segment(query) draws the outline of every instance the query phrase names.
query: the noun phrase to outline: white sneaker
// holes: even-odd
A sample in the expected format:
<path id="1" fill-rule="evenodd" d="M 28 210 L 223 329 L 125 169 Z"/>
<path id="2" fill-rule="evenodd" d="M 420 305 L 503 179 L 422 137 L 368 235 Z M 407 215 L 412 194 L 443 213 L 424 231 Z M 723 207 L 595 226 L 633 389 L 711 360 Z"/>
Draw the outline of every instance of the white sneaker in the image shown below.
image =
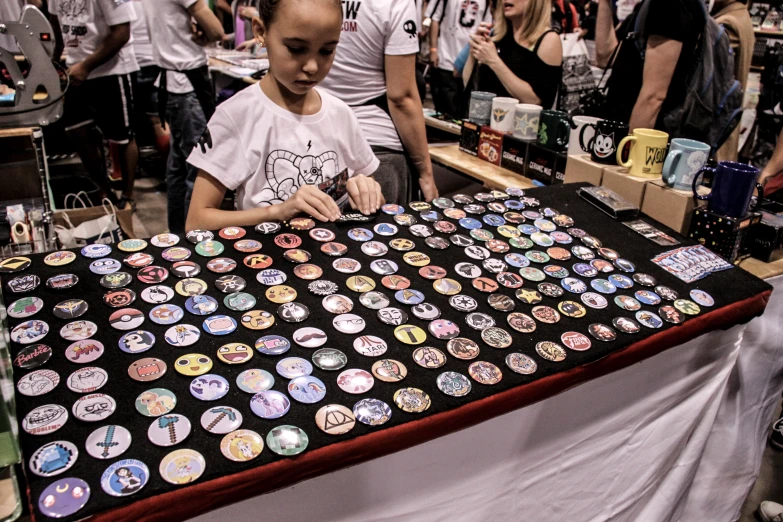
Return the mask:
<path id="1" fill-rule="evenodd" d="M 762 522 L 783 522 L 783 505 L 775 502 L 768 501 L 764 501 L 759 505 L 758 512 L 759 516 Z"/>

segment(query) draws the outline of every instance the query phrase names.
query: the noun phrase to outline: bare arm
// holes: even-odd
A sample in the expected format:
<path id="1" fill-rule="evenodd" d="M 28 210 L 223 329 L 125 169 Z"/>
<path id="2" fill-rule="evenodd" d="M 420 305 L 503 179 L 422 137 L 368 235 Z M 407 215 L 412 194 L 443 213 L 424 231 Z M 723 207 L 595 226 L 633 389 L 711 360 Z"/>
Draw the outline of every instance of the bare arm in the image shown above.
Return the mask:
<path id="1" fill-rule="evenodd" d="M 222 228 L 230 226 L 253 226 L 264 221 L 276 221 L 280 219 L 278 215 L 278 205 L 238 211 L 221 210 L 220 206 L 226 193 L 226 187 L 205 171 L 200 170 L 195 183 L 187 216 L 186 229 L 191 230 L 201 229 L 205 230 Z"/>
<path id="2" fill-rule="evenodd" d="M 538 104 L 542 101 L 528 82 L 516 76 L 512 70 L 506 65 L 498 55 L 496 45 L 486 37 L 486 32 L 481 29 L 477 33 L 471 36 L 471 54 L 474 59 L 490 67 L 511 96 L 523 103 Z M 559 36 L 555 33 L 550 33 L 545 36 L 538 49 L 538 56 L 549 65 L 557 66 L 562 64 L 562 46 Z"/>
<path id="3" fill-rule="evenodd" d="M 430 30 L 430 62 L 432 66 L 437 68 L 439 64 L 439 58 L 437 50 L 437 45 L 439 34 L 439 22 L 432 20 Z"/>
<path id="4" fill-rule="evenodd" d="M 31 5 L 39 9 L 39 10 L 42 9 L 43 4 L 42 0 L 26 0 L 25 4 L 30 5 Z"/>
<path id="5" fill-rule="evenodd" d="M 596 60 L 599 67 L 606 68 L 611 55 L 618 44 L 618 42 L 615 31 L 611 2 L 611 0 L 599 0 L 596 22 Z"/>
<path id="6" fill-rule="evenodd" d="M 666 97 L 682 48 L 682 42 L 653 35 L 648 38 L 644 67 L 642 87 L 632 112 L 629 124 L 631 130 L 638 128 L 654 128 L 662 105 Z"/>
<path id="7" fill-rule="evenodd" d="M 195 20 L 200 31 L 193 35 L 192 39 L 201 45 L 205 45 L 209 43 L 222 40 L 225 36 L 222 25 L 216 16 L 209 8 L 204 0 L 198 0 L 188 8 L 188 12 Z"/>
<path id="8" fill-rule="evenodd" d="M 115 56 L 130 39 L 130 22 L 116 25 L 110 27 L 108 35 L 100 43 L 96 51 L 80 62 L 67 69 L 73 85 L 77 85 L 86 80 L 91 71 L 108 61 Z"/>
<path id="9" fill-rule="evenodd" d="M 385 71 L 387 91 L 387 95 L 391 117 L 405 147 L 418 172 L 420 184 L 426 201 L 430 201 L 438 195 L 433 176 L 427 141 L 421 101 L 419 95 L 415 77 L 416 55 L 412 54 L 401 56 L 385 56 Z"/>
<path id="10" fill-rule="evenodd" d="M 759 181 L 762 185 L 766 185 L 769 179 L 778 175 L 783 171 L 783 132 L 783 130 L 778 138 L 777 144 L 769 161 L 762 171 Z"/>

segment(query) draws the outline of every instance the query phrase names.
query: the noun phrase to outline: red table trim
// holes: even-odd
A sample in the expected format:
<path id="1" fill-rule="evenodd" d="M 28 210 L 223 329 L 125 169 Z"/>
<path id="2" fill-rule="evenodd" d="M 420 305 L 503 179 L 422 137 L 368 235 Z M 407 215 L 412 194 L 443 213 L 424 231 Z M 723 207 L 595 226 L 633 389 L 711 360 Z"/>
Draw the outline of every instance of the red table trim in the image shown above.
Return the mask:
<path id="1" fill-rule="evenodd" d="M 458 408 L 307 452 L 294 458 L 285 459 L 256 468 L 182 488 L 95 515 L 90 519 L 103 522 L 133 521 L 140 522 L 163 521 L 171 522 L 184 520 L 233 503 L 294 484 L 301 481 L 402 450 L 468 427 L 555 395 L 580 384 L 626 367 L 691 340 L 706 333 L 746 322 L 764 312 L 772 291 L 768 291 L 726 307 L 712 311 L 640 341 L 595 362 L 537 380 L 489 397 L 468 403 Z"/>

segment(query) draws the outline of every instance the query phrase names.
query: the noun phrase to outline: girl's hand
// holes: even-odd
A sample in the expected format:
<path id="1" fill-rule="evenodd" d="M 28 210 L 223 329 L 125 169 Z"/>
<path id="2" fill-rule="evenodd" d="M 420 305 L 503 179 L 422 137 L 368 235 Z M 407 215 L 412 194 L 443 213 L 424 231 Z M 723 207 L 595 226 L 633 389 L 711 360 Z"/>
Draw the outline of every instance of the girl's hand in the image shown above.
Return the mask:
<path id="1" fill-rule="evenodd" d="M 480 63 L 491 67 L 500 60 L 498 54 L 496 46 L 494 42 L 486 36 L 478 33 L 473 33 L 470 38 L 471 55 Z"/>
<path id="2" fill-rule="evenodd" d="M 280 220 L 285 220 L 290 219 L 303 212 L 323 222 L 334 221 L 339 218 L 341 214 L 339 208 L 333 199 L 313 185 L 303 185 L 288 199 L 284 203 L 280 204 Z"/>
<path id="3" fill-rule="evenodd" d="M 352 208 L 357 209 L 365 215 L 377 212 L 381 205 L 386 202 L 382 194 L 380 186 L 374 179 L 363 175 L 356 175 L 348 180 L 347 185 L 347 189 L 349 197 L 349 201 Z"/>

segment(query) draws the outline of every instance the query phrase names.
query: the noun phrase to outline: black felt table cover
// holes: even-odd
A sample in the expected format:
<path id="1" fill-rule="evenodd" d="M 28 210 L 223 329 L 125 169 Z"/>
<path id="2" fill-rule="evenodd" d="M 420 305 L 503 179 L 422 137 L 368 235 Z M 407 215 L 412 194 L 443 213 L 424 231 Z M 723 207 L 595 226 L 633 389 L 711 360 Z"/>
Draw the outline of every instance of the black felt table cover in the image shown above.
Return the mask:
<path id="1" fill-rule="evenodd" d="M 315 368 L 313 373 L 327 385 L 326 398 L 319 403 L 307 405 L 292 400 L 290 412 L 278 420 L 264 420 L 254 415 L 249 406 L 251 395 L 236 387 L 236 375 L 249 368 L 264 368 L 275 376 L 274 389 L 285 393 L 288 380 L 276 374 L 275 363 L 283 357 L 299 356 L 309 360 L 314 350 L 293 345 L 288 353 L 275 357 L 258 353 L 246 364 L 231 366 L 217 360 L 216 350 L 227 342 L 242 342 L 251 346 L 262 335 L 278 334 L 292 340 L 293 331 L 304 326 L 316 326 L 329 334 L 326 346 L 341 349 L 348 357 L 347 367 L 368 370 L 377 359 L 360 356 L 351 346 L 356 335 L 339 334 L 332 326 L 333 315 L 321 307 L 322 298 L 308 293 L 308 282 L 293 275 L 294 265 L 282 258 L 284 250 L 273 243 L 274 235 L 263 235 L 246 226 L 247 237 L 261 241 L 261 252 L 274 257 L 272 268 L 282 269 L 288 276 L 286 284 L 298 290 L 297 301 L 309 307 L 311 316 L 303 323 L 287 323 L 278 317 L 272 328 L 257 332 L 240 326 L 229 336 L 214 336 L 202 331 L 201 340 L 191 347 L 172 347 L 163 340 L 167 327 L 153 323 L 148 316 L 154 305 L 143 302 L 140 295 L 146 285 L 135 279 L 130 286 L 139 296 L 133 306 L 147 315 L 140 328 L 153 332 L 157 340 L 153 349 L 135 356 L 120 350 L 117 342 L 124 332 L 109 327 L 108 319 L 113 310 L 101 301 L 106 290 L 98 284 L 100 277 L 88 271 L 91 260 L 78 253 L 76 261 L 62 268 L 44 265 L 43 255 L 32 255 L 33 265 L 25 272 L 39 275 L 44 283 L 48 277 L 62 273 L 76 273 L 81 281 L 71 290 L 53 291 L 43 284 L 30 294 L 42 298 L 46 308 L 33 317 L 48 322 L 51 332 L 39 342 L 50 345 L 55 353 L 43 368 L 57 371 L 62 379 L 55 390 L 38 398 L 17 394 L 19 420 L 36 406 L 58 402 L 69 410 L 80 395 L 69 390 L 64 380 L 80 366 L 65 359 L 64 352 L 70 342 L 60 338 L 59 329 L 69 321 L 54 317 L 52 307 L 66 298 L 83 297 L 90 305 L 82 319 L 94 321 L 100 328 L 94 337 L 107 347 L 103 356 L 88 365 L 102 367 L 109 373 L 108 383 L 98 391 L 116 399 L 117 411 L 102 423 L 86 423 L 72 417 L 58 432 L 38 437 L 21 432 L 21 443 L 25 459 L 46 442 L 67 439 L 77 445 L 81 453 L 74 466 L 59 477 L 41 478 L 27 471 L 30 500 L 36 519 L 44 520 L 37 507 L 40 492 L 54 480 L 68 476 L 84 478 L 93 490 L 88 505 L 67 520 L 73 520 L 179 488 L 164 481 L 157 472 L 160 461 L 171 451 L 187 447 L 198 451 L 206 458 L 206 470 L 199 483 L 284 459 L 266 448 L 258 458 L 245 464 L 231 461 L 222 456 L 219 445 L 223 435 L 210 434 L 200 427 L 200 415 L 209 408 L 225 404 L 239 409 L 244 417 L 242 428 L 254 430 L 265 437 L 273 427 L 287 423 L 304 429 L 310 438 L 308 451 L 455 408 L 478 399 L 598 360 L 658 332 L 644 327 L 635 335 L 619 333 L 616 341 L 604 343 L 591 338 L 593 348 L 584 352 L 569 351 L 565 362 L 546 362 L 534 350 L 536 342 L 547 340 L 560 343 L 560 334 L 568 330 L 588 334 L 588 325 L 598 322 L 610 325 L 613 318 L 634 315 L 617 307 L 608 294 L 609 307 L 599 310 L 588 308 L 586 317 L 574 319 L 563 316 L 559 324 L 538 324 L 535 333 L 525 336 L 508 327 L 505 314 L 487 306 L 487 295 L 472 288 L 470 282 L 454 272 L 455 263 L 470 260 L 458 246 L 434 251 L 404 226 L 396 236 L 414 240 L 417 251 L 430 255 L 433 264 L 447 269 L 448 276 L 462 282 L 463 292 L 479 300 L 479 311 L 492 315 L 498 326 L 512 333 L 514 342 L 510 349 L 495 349 L 482 342 L 479 332 L 466 325 L 463 314 L 448 305 L 448 297 L 433 291 L 432 284 L 402 260 L 403 253 L 391 249 L 386 257 L 398 263 L 399 273 L 411 279 L 411 288 L 421 290 L 442 312 L 442 317 L 457 322 L 463 336 L 474 340 L 482 347 L 478 359 L 496 364 L 504 372 L 502 382 L 490 387 L 473 381 L 472 391 L 463 398 L 446 397 L 435 385 L 439 373 L 452 370 L 466 375 L 471 361 L 458 360 L 446 352 L 446 343 L 429 335 L 424 345 L 437 347 L 447 354 L 448 362 L 440 369 L 430 370 L 417 366 L 411 355 L 416 346 L 401 344 L 393 335 L 394 327 L 379 322 L 374 311 L 361 306 L 358 294 L 345 287 L 346 279 L 351 276 L 332 269 L 333 258 L 320 252 L 321 243 L 311 239 L 306 231 L 297 232 L 314 263 L 324 268 L 323 278 L 335 282 L 354 302 L 353 312 L 367 320 L 365 333 L 382 337 L 390 347 L 382 357 L 399 360 L 407 366 L 408 376 L 396 385 L 375 380 L 374 388 L 359 396 L 343 392 L 335 382 L 340 371 L 330 372 Z M 703 288 L 715 298 L 715 310 L 769 291 L 768 284 L 737 268 L 712 275 L 690 287 L 650 262 L 652 257 L 666 250 L 603 214 L 577 196 L 577 184 L 529 190 L 527 194 L 573 218 L 576 224 L 637 265 L 637 272 L 648 273 L 686 298 L 691 287 Z M 128 428 L 134 439 L 128 451 L 117 459 L 139 459 L 148 465 L 152 478 L 142 490 L 130 497 L 111 497 L 102 491 L 99 477 L 113 461 L 96 460 L 84 451 L 86 437 L 94 430 L 110 423 Z M 133 404 L 139 393 L 154 387 L 166 388 L 177 394 L 178 402 L 173 412 L 188 416 L 193 426 L 190 436 L 176 447 L 162 448 L 149 443 L 146 432 L 153 419 L 139 414 Z M 358 423 L 348 435 L 330 436 L 319 430 L 314 421 L 316 410 L 327 404 L 341 404 L 351 408 L 360 398 L 380 398 L 393 408 L 390 422 L 378 428 Z M 215 402 L 202 402 L 189 393 L 190 378 L 174 372 L 173 361 L 185 353 L 204 353 L 214 360 L 213 372 L 226 377 L 231 387 L 227 396 Z M 319 225 L 337 232 L 337 240 L 349 246 L 348 256 L 361 261 L 360 274 L 373 279 L 394 305 L 409 312 L 409 307 L 394 301 L 394 292 L 381 286 L 381 276 L 369 270 L 372 259 L 346 233 L 353 226 L 372 228 L 372 224 Z M 257 308 L 275 313 L 278 306 L 264 298 L 265 287 L 256 281 L 256 271 L 242 265 L 244 254 L 233 249 L 234 242 L 217 237 L 227 247 L 222 255 L 239 261 L 234 273 L 249 282 L 245 291 L 257 296 Z M 433 405 L 423 414 L 406 413 L 394 406 L 393 395 L 401 387 L 418 387 L 430 395 Z M 141 357 L 157 357 L 168 363 L 168 373 L 154 382 L 137 382 L 127 376 L 128 365 Z M 205 259 L 182 237 L 179 245 L 189 247 L 202 270 L 198 276 L 210 285 L 209 293 L 220 302 L 218 313 L 240 319 L 242 312 L 228 311 L 213 284 L 218 275 L 207 270 Z M 536 361 L 539 369 L 532 375 L 519 375 L 508 369 L 503 360 L 510 351 L 524 352 Z M 145 251 L 155 256 L 155 265 L 172 266 L 160 256 L 162 249 L 149 245 Z M 580 297 L 566 292 L 562 298 L 544 297 L 542 304 L 556 308 L 559 301 Z M 203 318 L 186 312 L 182 322 L 201 327 Z M 578 259 L 550 262 L 567 268 L 577 277 L 570 268 Z M 532 307 L 516 300 L 516 310 L 529 314 Z M 409 314 L 409 322 L 426 329 L 427 323 Z M 128 254 L 115 248 L 109 257 L 120 260 Z M 186 298 L 177 294 L 171 302 L 184 308 Z M 638 285 L 618 292 L 629 296 L 642 287 Z M 6 305 L 21 296 L 5 291 Z M 30 371 L 15 368 L 15 381 Z M 12 358 L 24 347 L 12 342 Z M 392 217 L 380 213 L 376 222 L 392 221 Z M 173 287 L 177 280 L 172 274 L 163 284 Z M 514 290 L 502 288 L 498 291 L 513 298 Z M 377 236 L 373 239 L 387 243 L 394 238 Z M 27 319 L 10 319 L 10 328 Z M 18 273 L 2 275 L 4 284 Z M 657 312 L 658 306 L 645 306 L 641 309 Z M 525 288 L 535 288 L 536 283 L 525 281 Z M 665 322 L 663 329 L 678 328 Z M 682 244 L 692 244 L 680 236 Z M 293 231 L 284 226 L 281 233 Z M 135 270 L 122 268 L 135 275 Z"/>

